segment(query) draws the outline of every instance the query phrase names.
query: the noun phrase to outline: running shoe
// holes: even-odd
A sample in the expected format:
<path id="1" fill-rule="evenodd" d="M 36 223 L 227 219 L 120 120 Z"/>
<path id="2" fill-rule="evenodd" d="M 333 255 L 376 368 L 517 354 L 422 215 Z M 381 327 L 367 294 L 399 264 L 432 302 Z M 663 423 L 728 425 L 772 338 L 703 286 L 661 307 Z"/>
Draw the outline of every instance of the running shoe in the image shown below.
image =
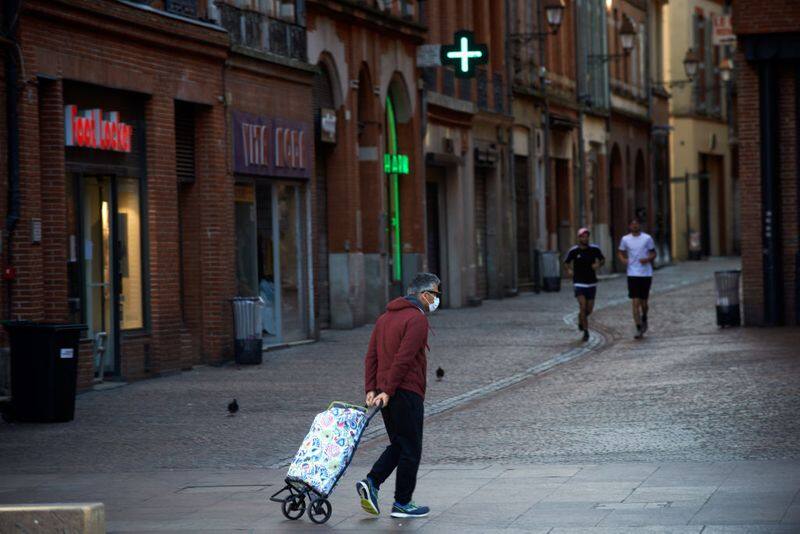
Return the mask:
<path id="1" fill-rule="evenodd" d="M 374 486 L 372 482 L 369 478 L 366 478 L 356 483 L 357 492 L 359 496 L 362 509 L 366 512 L 372 515 L 379 515 L 380 513 L 378 502 L 378 491 Z"/>
<path id="2" fill-rule="evenodd" d="M 394 503 L 391 514 L 391 517 L 396 518 L 409 518 L 426 517 L 430 511 L 429 507 L 423 506 L 418 506 L 412 502 L 405 505 L 402 505 L 396 502 Z"/>
<path id="3" fill-rule="evenodd" d="M 637 332 L 635 336 L 634 335 L 634 339 L 642 339 L 644 331 L 643 330 L 642 325 L 638 324 L 636 326 Z"/>
<path id="4" fill-rule="evenodd" d="M 584 330 L 584 335 L 583 333 L 582 341 L 586 342 L 589 341 L 590 337 L 589 331 L 588 330 Z"/>
<path id="5" fill-rule="evenodd" d="M 642 320 L 642 324 L 641 333 L 644 334 L 648 329 L 648 324 L 646 319 L 644 319 Z"/>

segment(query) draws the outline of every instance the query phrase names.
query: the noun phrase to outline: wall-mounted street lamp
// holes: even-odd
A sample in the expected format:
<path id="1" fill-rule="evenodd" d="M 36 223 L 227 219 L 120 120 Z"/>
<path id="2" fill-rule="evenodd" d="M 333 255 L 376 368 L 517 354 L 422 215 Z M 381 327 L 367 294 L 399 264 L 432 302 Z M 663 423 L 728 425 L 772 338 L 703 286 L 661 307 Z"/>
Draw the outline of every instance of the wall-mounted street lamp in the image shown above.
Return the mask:
<path id="1" fill-rule="evenodd" d="M 683 80 L 684 83 L 691 83 L 694 79 L 696 77 L 700 62 L 698 53 L 693 48 L 689 48 L 686 53 L 683 63 L 686 76 L 687 76 L 688 80 Z M 681 80 L 677 80 L 679 83 Z"/>
<path id="2" fill-rule="evenodd" d="M 614 60 L 623 58 L 629 56 L 635 44 L 636 30 L 631 20 L 628 16 L 623 16 L 623 21 L 620 29 L 619 36 L 622 52 L 615 54 L 589 54 L 587 58 L 590 64 L 602 64 Z M 610 0 L 606 5 L 610 7 Z"/>
<path id="3" fill-rule="evenodd" d="M 565 8 L 564 0 L 545 0 L 544 7 L 545 15 L 547 23 L 550 28 L 548 31 L 520 33 L 513 33 L 509 36 L 512 41 L 529 41 L 535 39 L 542 41 L 549 35 L 556 35 L 561 27 L 563 20 L 563 16 Z"/>
<path id="4" fill-rule="evenodd" d="M 552 34 L 556 34 L 562 23 L 565 7 L 564 0 L 548 0 L 545 5 L 545 12 L 547 21 L 552 30 Z"/>
<path id="5" fill-rule="evenodd" d="M 700 62 L 699 54 L 692 48 L 688 48 L 686 52 L 683 63 L 686 79 L 673 80 L 669 81 L 653 81 L 652 85 L 659 85 L 663 87 L 682 87 L 687 84 L 693 83 L 697 75 Z"/>

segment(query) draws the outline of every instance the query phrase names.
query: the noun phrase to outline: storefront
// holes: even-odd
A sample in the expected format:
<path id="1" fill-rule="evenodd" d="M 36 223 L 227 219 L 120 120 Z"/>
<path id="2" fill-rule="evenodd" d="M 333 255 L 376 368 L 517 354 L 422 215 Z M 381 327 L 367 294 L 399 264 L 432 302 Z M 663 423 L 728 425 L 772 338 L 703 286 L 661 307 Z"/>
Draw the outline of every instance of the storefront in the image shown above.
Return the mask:
<path id="1" fill-rule="evenodd" d="M 140 95 L 79 83 L 64 81 L 64 137 L 65 141 L 68 245 L 67 257 L 69 321 L 88 325 L 86 335 L 100 350 L 95 350 L 94 374 L 116 376 L 121 373 L 122 337 L 144 331 L 147 327 L 145 254 L 146 224 L 142 202 L 145 181 L 144 100 Z M 104 357 L 101 372 L 101 353 Z"/>
<path id="2" fill-rule="evenodd" d="M 265 347 L 308 339 L 314 335 L 313 296 L 312 254 L 310 232 L 311 193 L 309 187 L 312 168 L 312 153 L 313 131 L 310 124 L 242 113 L 235 110 L 232 114 L 235 179 L 236 275 L 238 296 L 260 297 L 264 303 L 262 314 L 262 330 Z"/>

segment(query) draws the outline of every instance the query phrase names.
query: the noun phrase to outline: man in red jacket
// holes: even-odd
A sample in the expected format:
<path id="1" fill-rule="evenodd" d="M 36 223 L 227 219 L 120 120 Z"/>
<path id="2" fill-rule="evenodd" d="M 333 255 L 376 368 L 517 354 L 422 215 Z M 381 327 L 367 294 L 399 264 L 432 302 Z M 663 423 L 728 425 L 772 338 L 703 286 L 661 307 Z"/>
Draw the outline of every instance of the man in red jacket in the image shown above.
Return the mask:
<path id="1" fill-rule="evenodd" d="M 395 497 L 391 516 L 399 518 L 428 516 L 429 507 L 415 505 L 411 499 L 416 483 L 417 473 L 421 457 L 424 410 L 423 404 L 426 386 L 428 320 L 425 314 L 434 312 L 439 306 L 439 277 L 429 273 L 418 273 L 408 288 L 407 296 L 395 299 L 387 305 L 386 312 L 379 317 L 373 330 L 365 360 L 365 385 L 367 406 L 380 405 L 390 442 L 365 479 L 356 484 L 363 509 L 370 514 L 379 515 L 378 492 L 380 486 L 397 467 Z"/>

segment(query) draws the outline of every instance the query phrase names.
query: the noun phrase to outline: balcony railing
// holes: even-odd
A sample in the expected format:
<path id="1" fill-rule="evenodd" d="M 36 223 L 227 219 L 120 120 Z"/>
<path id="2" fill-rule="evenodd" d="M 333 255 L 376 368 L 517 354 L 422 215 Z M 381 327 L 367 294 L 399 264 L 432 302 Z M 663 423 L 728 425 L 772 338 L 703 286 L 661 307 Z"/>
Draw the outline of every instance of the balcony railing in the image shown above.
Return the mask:
<path id="1" fill-rule="evenodd" d="M 241 9 L 228 3 L 218 3 L 220 24 L 227 29 L 234 44 L 252 49 L 264 51 L 296 60 L 307 61 L 306 30 L 304 26 L 292 21 L 299 18 L 294 10 L 294 4 L 282 4 L 282 9 L 276 12 L 280 18 L 264 13 L 247 9 Z"/>
<path id="2" fill-rule="evenodd" d="M 198 16 L 198 4 L 197 0 L 165 0 L 164 5 L 166 11 L 175 14 L 194 18 Z"/>

